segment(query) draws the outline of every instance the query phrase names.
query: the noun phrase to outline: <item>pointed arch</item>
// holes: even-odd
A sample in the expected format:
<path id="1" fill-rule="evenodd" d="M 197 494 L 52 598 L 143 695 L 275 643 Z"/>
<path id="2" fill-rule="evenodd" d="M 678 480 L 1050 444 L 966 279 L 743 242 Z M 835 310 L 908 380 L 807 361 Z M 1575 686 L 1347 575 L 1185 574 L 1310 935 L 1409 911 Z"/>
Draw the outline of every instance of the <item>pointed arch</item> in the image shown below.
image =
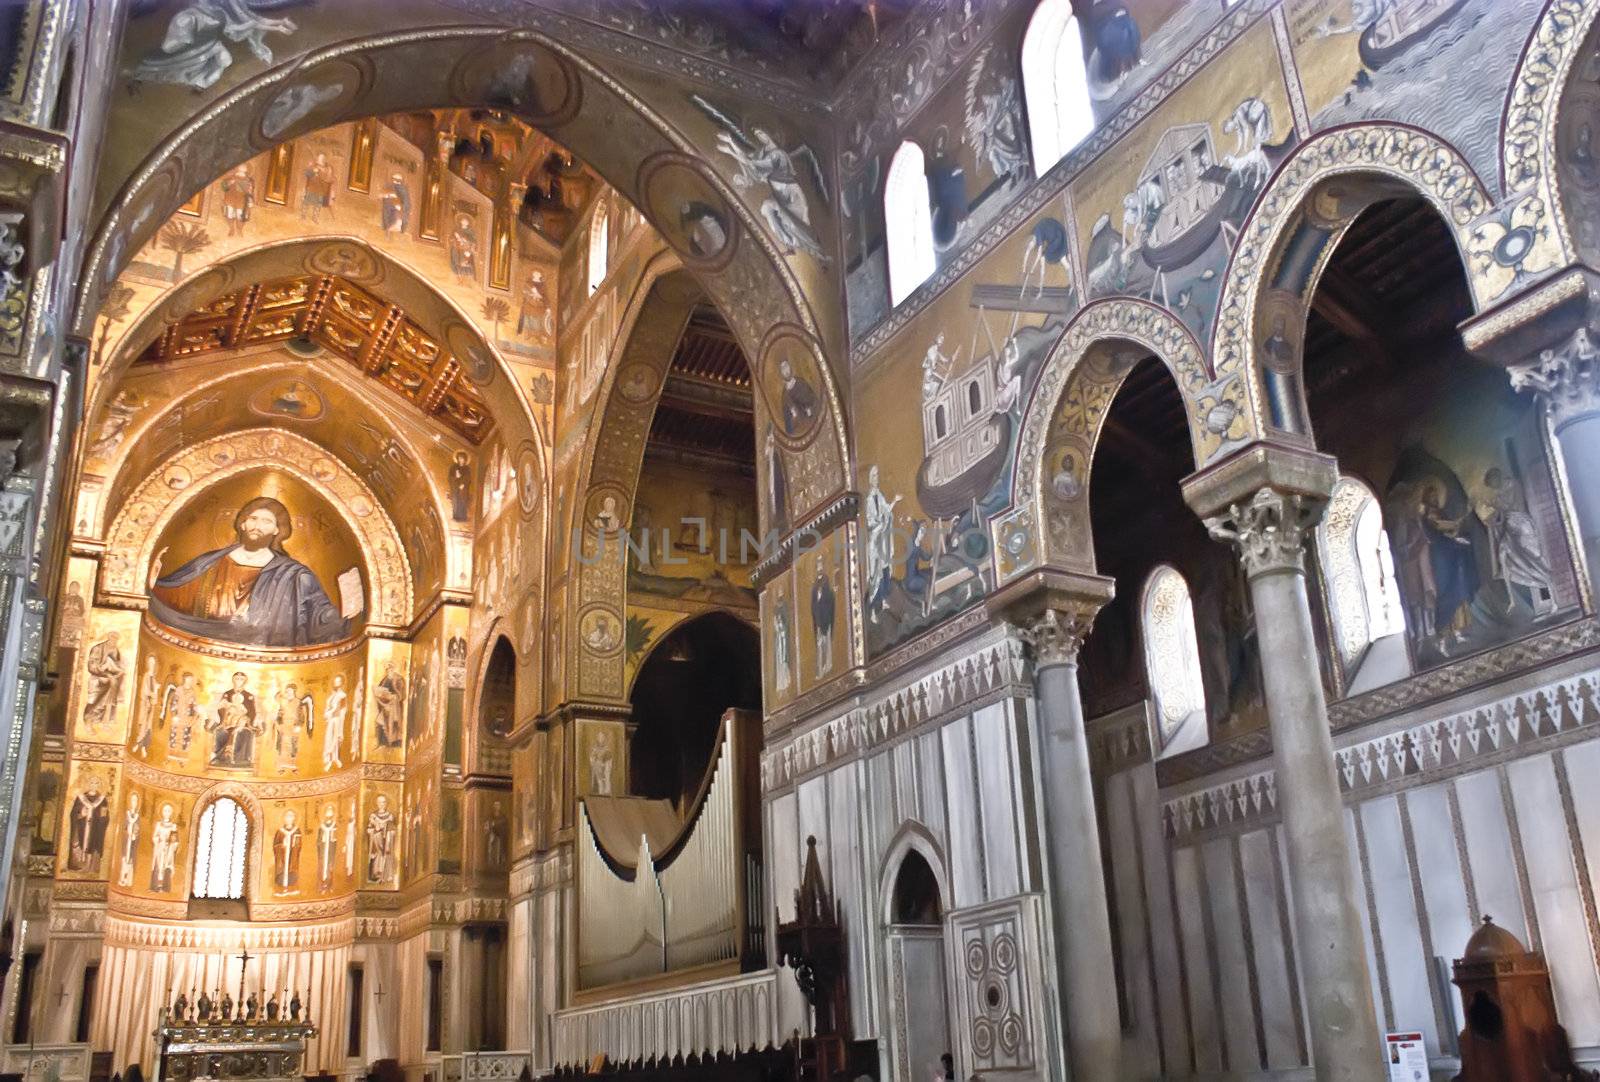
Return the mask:
<path id="1" fill-rule="evenodd" d="M 941 912 L 949 913 L 956 905 L 951 877 L 943 849 L 933 834 L 922 824 L 913 820 L 905 820 L 885 850 L 878 869 L 878 903 L 879 921 L 885 926 L 894 922 L 895 889 L 901 868 L 908 854 L 915 853 L 924 861 L 932 872 L 938 888 Z"/>
<path id="2" fill-rule="evenodd" d="M 241 379 L 276 374 L 293 375 L 305 372 L 307 362 L 302 358 L 264 353 L 220 374 L 184 386 L 176 396 L 140 413 L 129 423 L 123 442 L 132 448 L 139 445 L 143 437 L 183 414 L 187 406 L 216 390 Z M 110 463 L 111 469 L 103 471 L 99 483 L 106 497 L 89 508 L 86 517 L 80 504 L 79 533 L 99 537 L 105 524 L 125 500 L 126 491 L 152 472 L 147 458 L 141 462 L 131 455 L 124 455 Z M 422 446 L 401 427 L 388 424 L 383 418 L 375 387 L 364 380 L 350 380 L 341 388 L 371 413 L 362 423 L 381 424 L 385 432 L 398 442 L 413 461 L 422 461 Z M 429 501 L 443 518 L 448 515 L 448 495 L 430 471 L 423 470 L 418 477 L 429 492 Z M 224 432 L 224 426 L 211 431 L 190 429 L 187 438 L 191 443 Z M 350 465 L 346 457 L 333 447 L 325 450 Z M 359 413 L 356 418 L 341 418 L 344 422 L 361 419 Z M 456 577 L 447 575 L 447 582 L 457 581 Z"/>
<path id="3" fill-rule="evenodd" d="M 414 109 L 444 106 L 509 109 L 584 159 L 668 239 L 674 242 L 708 294 L 719 304 L 749 357 L 756 358 L 769 327 L 794 324 L 817 342 L 838 346 L 839 325 L 829 312 L 819 319 L 814 305 L 837 303 L 832 291 L 807 291 L 800 270 L 816 257 L 788 249 L 774 238 L 759 211 L 760 191 L 742 192 L 731 180 L 739 172 L 716 147 L 713 133 L 689 137 L 616 77 L 561 42 L 534 30 L 507 32 L 504 26 L 461 26 L 356 37 L 319 46 L 240 84 L 188 118 L 129 173 L 107 173 L 103 184 L 115 192 L 90 247 L 75 305 L 75 332 L 87 337 L 106 290 L 139 247 L 196 191 L 236 165 L 282 141 L 328 125 Z M 820 372 L 829 409 L 827 460 L 813 463 L 823 494 L 808 512 L 849 487 L 849 444 L 840 378 L 831 359 Z M 726 252 L 698 253 L 683 231 L 680 200 L 668 199 L 688 169 L 732 226 Z M 293 124 L 277 127 L 292 88 L 319 77 L 338 82 L 342 92 L 332 104 L 299 114 Z M 844 355 L 839 348 L 824 348 L 825 359 Z M 636 137 L 618 140 L 619 125 Z"/>
<path id="4" fill-rule="evenodd" d="M 537 445 L 542 467 L 547 467 L 547 441 L 504 356 L 491 343 L 488 330 L 423 275 L 388 252 L 354 236 L 333 234 L 269 242 L 239 251 L 214 264 L 197 266 L 182 280 L 130 311 L 122 335 L 109 343 L 85 411 L 90 419 L 101 415 L 113 389 L 129 366 L 172 324 L 229 293 L 258 282 L 291 275 L 335 274 L 398 306 L 458 360 L 466 376 L 495 411 L 496 421 L 507 429 L 507 443 L 513 447 L 520 438 L 531 437 Z"/>
<path id="5" fill-rule="evenodd" d="M 1301 334 L 1310 301 L 1330 253 L 1360 213 L 1378 201 L 1416 195 L 1428 201 L 1447 224 L 1462 256 L 1475 309 L 1480 311 L 1521 277 L 1536 272 L 1545 257 L 1539 248 L 1518 248 L 1521 257 L 1508 266 L 1505 240 L 1512 231 L 1526 228 L 1495 216 L 1487 190 L 1461 155 L 1440 139 L 1420 129 L 1391 124 L 1369 124 L 1332 129 L 1301 145 L 1280 167 L 1243 226 L 1225 277 L 1210 354 L 1218 381 L 1243 377 L 1244 407 L 1256 433 L 1270 429 L 1308 442 L 1304 397 L 1299 384 Z M 1262 345 L 1276 334 L 1289 339 L 1267 367 Z M 1217 457 L 1214 448 L 1200 463 Z"/>
<path id="6" fill-rule="evenodd" d="M 620 633 L 606 649 L 585 642 L 580 632 L 583 622 L 605 620 L 614 628 L 623 628 L 626 608 L 626 548 L 616 535 L 606 537 L 595 521 L 606 500 L 623 523 L 629 521 L 648 434 L 676 345 L 696 306 L 706 300 L 703 291 L 674 254 L 662 252 L 644 270 L 620 322 L 598 390 L 572 498 L 570 541 L 565 533 L 556 559 L 573 565 L 566 613 L 560 614 L 567 632 L 557 640 L 569 643 L 572 664 L 561 664 L 566 695 L 620 702 L 625 696 L 625 651 Z M 619 393 L 617 384 L 625 371 L 629 386 L 642 388 L 644 393 Z"/>
<path id="7" fill-rule="evenodd" d="M 1093 573 L 1094 558 L 1088 511 L 1089 475 L 1100 430 L 1118 389 L 1136 362 L 1153 353 L 1171 372 L 1186 406 L 1189 432 L 1196 462 L 1241 444 L 1255 432 L 1238 379 L 1211 380 L 1194 336 L 1175 315 L 1152 303 L 1128 299 L 1112 299 L 1088 305 L 1076 316 L 1046 360 L 1025 415 L 1019 444 L 1013 512 L 994 521 L 1002 582 L 1042 562 Z"/>
<path id="8" fill-rule="evenodd" d="M 367 486 L 343 462 L 317 444 L 295 434 L 264 427 L 227 433 L 177 452 L 149 474 L 121 506 L 106 533 L 107 558 L 99 589 L 132 605 L 144 605 L 146 576 L 162 534 L 179 513 L 210 487 L 231 476 L 267 465 L 286 471 L 324 497 L 341 516 L 360 546 L 375 597 L 370 622 L 400 629 L 409 624 L 415 612 L 414 582 L 397 527 Z M 166 482 L 169 476 L 184 476 L 185 485 L 176 491 Z"/>

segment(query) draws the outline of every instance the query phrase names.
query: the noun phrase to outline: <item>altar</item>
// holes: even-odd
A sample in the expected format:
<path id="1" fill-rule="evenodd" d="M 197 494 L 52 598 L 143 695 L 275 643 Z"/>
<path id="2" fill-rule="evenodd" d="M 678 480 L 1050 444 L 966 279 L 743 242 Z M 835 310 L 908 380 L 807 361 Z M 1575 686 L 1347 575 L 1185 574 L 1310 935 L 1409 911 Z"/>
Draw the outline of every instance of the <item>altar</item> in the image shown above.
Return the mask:
<path id="1" fill-rule="evenodd" d="M 265 1082 L 303 1078 L 306 1041 L 319 1033 L 297 994 L 285 991 L 288 1007 L 281 1006 L 276 992 L 265 1001 L 255 992 L 237 1002 L 225 994 L 218 1001 L 202 992 L 195 1002 L 181 992 L 161 1013 L 161 1021 L 155 1033 L 158 1055 L 156 1082 L 201 1082 L 208 1079 Z"/>

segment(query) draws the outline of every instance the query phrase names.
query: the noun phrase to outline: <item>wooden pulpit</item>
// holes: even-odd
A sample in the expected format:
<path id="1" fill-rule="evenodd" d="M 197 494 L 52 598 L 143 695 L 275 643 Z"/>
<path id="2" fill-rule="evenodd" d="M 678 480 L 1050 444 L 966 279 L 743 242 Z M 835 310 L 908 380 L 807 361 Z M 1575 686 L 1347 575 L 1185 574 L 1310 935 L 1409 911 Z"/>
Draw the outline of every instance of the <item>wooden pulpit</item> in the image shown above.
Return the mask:
<path id="1" fill-rule="evenodd" d="M 1527 951 L 1516 937 L 1486 917 L 1469 941 L 1464 956 L 1453 963 L 1453 982 L 1460 990 L 1466 1022 L 1460 1038 L 1462 1068 L 1455 1082 L 1595 1082 L 1595 1073 L 1578 1068 L 1573 1061 L 1567 1036 L 1558 1021 L 1548 968 L 1541 953 Z"/>
<path id="2" fill-rule="evenodd" d="M 778 918 L 776 941 L 779 964 L 793 967 L 798 985 L 812 1007 L 814 1035 L 798 1040 L 798 1082 L 833 1082 L 848 1075 L 849 1005 L 842 922 L 839 909 L 823 880 L 814 836 L 807 838 L 807 854 L 800 886 L 795 893 L 796 919 L 786 922 Z"/>

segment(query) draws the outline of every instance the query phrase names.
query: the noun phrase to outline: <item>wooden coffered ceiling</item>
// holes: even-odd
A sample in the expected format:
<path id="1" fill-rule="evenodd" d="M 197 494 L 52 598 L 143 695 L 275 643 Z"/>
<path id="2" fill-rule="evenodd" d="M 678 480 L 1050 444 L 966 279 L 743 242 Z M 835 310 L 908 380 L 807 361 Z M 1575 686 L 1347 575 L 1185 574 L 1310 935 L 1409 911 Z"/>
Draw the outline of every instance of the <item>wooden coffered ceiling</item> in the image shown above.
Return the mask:
<path id="1" fill-rule="evenodd" d="M 671 450 L 721 460 L 740 469 L 753 472 L 755 459 L 751 371 L 744 355 L 719 312 L 709 306 L 695 311 L 676 347 L 650 430 L 649 449 L 653 452 Z"/>
<path id="2" fill-rule="evenodd" d="M 172 325 L 137 359 L 136 364 L 159 364 L 203 354 L 298 340 L 313 342 L 408 400 L 418 409 L 477 445 L 487 437 L 494 423 L 486 404 L 466 377 L 460 360 L 398 307 L 335 275 L 290 277 L 261 282 L 219 298 Z"/>

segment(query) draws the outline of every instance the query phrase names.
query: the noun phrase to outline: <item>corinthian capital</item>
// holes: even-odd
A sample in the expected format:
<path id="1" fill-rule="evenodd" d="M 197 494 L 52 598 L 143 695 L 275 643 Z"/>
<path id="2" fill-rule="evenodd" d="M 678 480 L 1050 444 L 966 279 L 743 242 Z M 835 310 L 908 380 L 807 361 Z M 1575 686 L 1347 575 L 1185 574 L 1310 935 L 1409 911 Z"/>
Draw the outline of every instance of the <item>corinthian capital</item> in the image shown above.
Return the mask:
<path id="1" fill-rule="evenodd" d="M 1277 571 L 1303 571 L 1304 539 L 1320 517 L 1326 500 L 1319 496 L 1262 488 L 1247 500 L 1231 504 L 1219 514 L 1205 518 L 1205 523 L 1213 539 L 1234 543 L 1249 577 Z"/>
<path id="2" fill-rule="evenodd" d="M 1087 607 L 1071 607 L 1063 609 L 1050 608 L 1042 611 L 1019 629 L 1019 633 L 1033 650 L 1036 668 L 1065 664 L 1076 664 L 1079 651 L 1093 625 L 1095 610 Z"/>
<path id="3" fill-rule="evenodd" d="M 1589 329 L 1581 325 L 1558 347 L 1541 349 L 1535 362 L 1510 367 L 1508 371 L 1513 387 L 1520 391 L 1532 391 L 1540 397 L 1557 430 L 1574 420 L 1600 412 L 1600 352 Z"/>
<path id="4" fill-rule="evenodd" d="M 1114 581 L 1086 572 L 1046 567 L 1033 570 L 990 597 L 991 611 L 1017 628 L 1019 636 L 1032 647 L 1036 668 L 1065 664 L 1075 664 L 1079 650 L 1092 627 L 1096 615 L 1114 596 Z"/>

